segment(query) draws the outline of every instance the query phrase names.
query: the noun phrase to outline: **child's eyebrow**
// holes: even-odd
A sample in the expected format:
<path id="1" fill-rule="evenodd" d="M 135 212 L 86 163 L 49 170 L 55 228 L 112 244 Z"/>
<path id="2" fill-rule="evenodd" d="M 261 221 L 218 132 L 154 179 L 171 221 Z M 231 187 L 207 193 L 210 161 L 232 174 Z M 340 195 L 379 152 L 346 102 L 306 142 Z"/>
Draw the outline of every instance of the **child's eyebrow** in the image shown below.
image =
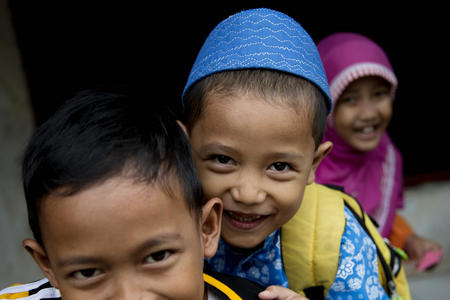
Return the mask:
<path id="1" fill-rule="evenodd" d="M 221 144 L 213 142 L 205 145 L 202 145 L 199 150 L 201 150 L 198 152 L 204 153 L 208 153 L 221 152 L 233 155 L 233 154 L 237 153 L 236 150 L 231 147 Z M 277 160 L 281 159 L 290 160 L 297 160 L 302 159 L 305 157 L 300 154 L 291 152 L 277 152 L 270 155 L 270 158 L 273 159 Z"/>
<path id="2" fill-rule="evenodd" d="M 182 236 L 178 233 L 164 233 L 150 239 L 145 242 L 138 247 L 136 251 L 138 253 L 152 248 L 157 247 L 168 242 L 170 242 L 177 241 L 182 239 Z"/>
<path id="3" fill-rule="evenodd" d="M 94 264 L 102 262 L 102 259 L 94 257 L 86 256 L 75 256 L 77 257 L 73 257 L 65 258 L 56 262 L 56 265 L 60 268 L 73 265 L 81 265 Z"/>
<path id="4" fill-rule="evenodd" d="M 278 160 L 300 160 L 304 159 L 304 156 L 296 153 L 288 152 L 279 152 L 271 155 L 271 159 Z"/>
<path id="5" fill-rule="evenodd" d="M 343 91 L 342 94 L 342 95 L 355 93 L 358 92 L 359 89 L 354 87 L 349 87 Z"/>
<path id="6" fill-rule="evenodd" d="M 387 88 L 387 89 L 389 88 L 389 84 L 387 83 L 381 82 L 379 82 L 373 85 L 375 86 L 372 87 L 377 88 Z"/>
<path id="7" fill-rule="evenodd" d="M 132 253 L 140 253 L 148 249 L 154 248 L 164 244 L 168 242 L 178 241 L 183 237 L 178 233 L 164 233 L 151 238 L 140 245 Z M 106 262 L 104 258 L 93 256 L 87 256 L 81 255 L 79 256 L 75 256 L 62 259 L 56 262 L 57 266 L 61 268 L 72 265 L 84 265 L 101 263 Z"/>
<path id="8" fill-rule="evenodd" d="M 231 147 L 218 143 L 214 142 L 204 145 L 203 144 L 200 148 L 200 152 L 207 152 L 205 153 L 214 152 L 223 152 L 232 154 L 237 152 L 236 151 L 236 150 Z"/>

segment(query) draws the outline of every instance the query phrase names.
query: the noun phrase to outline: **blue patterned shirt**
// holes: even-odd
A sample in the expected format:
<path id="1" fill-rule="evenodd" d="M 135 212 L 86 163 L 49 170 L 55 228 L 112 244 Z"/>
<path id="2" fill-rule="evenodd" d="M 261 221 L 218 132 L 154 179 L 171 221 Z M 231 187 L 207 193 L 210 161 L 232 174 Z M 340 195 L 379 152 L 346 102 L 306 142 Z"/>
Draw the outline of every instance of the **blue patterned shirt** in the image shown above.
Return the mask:
<path id="1" fill-rule="evenodd" d="M 339 265 L 335 279 L 325 299 L 347 300 L 370 299 L 389 299 L 379 281 L 378 272 L 378 265 L 376 248 L 373 242 L 349 210 L 345 208 L 346 227 L 341 240 Z M 280 230 L 277 230 L 266 238 L 262 246 L 250 254 L 230 246 L 221 239 L 216 255 L 208 260 L 211 268 L 215 271 L 234 275 L 256 281 L 264 286 L 277 285 L 288 287 L 288 281 L 282 263 L 280 241 Z"/>

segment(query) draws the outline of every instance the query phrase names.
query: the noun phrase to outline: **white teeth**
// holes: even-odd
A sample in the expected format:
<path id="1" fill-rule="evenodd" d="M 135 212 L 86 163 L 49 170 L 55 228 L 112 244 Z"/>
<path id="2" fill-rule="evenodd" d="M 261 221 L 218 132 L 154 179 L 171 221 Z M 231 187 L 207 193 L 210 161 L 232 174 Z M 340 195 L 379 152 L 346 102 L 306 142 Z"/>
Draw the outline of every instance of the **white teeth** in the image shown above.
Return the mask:
<path id="1" fill-rule="evenodd" d="M 241 222 L 253 222 L 261 218 L 261 216 L 257 216 L 245 217 L 238 215 L 230 211 L 227 213 L 233 218 Z"/>
<path id="2" fill-rule="evenodd" d="M 366 134 L 370 134 L 370 133 L 374 132 L 375 128 L 373 127 L 365 127 L 362 129 L 362 133 Z"/>

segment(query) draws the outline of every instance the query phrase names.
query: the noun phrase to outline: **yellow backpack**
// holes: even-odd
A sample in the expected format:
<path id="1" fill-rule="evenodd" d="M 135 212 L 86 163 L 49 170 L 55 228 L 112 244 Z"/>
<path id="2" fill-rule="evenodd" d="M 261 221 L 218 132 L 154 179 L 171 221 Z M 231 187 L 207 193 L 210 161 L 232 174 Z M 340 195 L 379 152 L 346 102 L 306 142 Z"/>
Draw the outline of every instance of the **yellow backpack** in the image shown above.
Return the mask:
<path id="1" fill-rule="evenodd" d="M 378 232 L 376 227 L 369 217 L 363 210 L 355 198 L 339 190 L 313 183 L 306 187 L 301 207 L 294 217 L 281 228 L 281 242 L 283 262 L 290 288 L 299 293 L 308 295 L 313 289 L 315 294 L 319 288 L 321 294 L 325 297 L 334 280 L 338 269 L 341 239 L 344 232 L 346 221 L 344 214 L 344 205 L 349 208 L 377 246 L 379 273 L 381 283 L 388 295 L 394 299 L 411 299 L 408 285 L 404 271 L 399 258 Z"/>

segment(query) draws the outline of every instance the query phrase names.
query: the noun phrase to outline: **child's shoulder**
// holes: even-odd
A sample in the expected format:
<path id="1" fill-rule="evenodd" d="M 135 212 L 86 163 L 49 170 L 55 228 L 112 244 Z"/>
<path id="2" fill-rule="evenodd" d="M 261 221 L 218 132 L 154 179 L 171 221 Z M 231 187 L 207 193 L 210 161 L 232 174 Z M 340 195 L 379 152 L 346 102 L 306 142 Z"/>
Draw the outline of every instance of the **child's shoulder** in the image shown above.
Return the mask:
<path id="1" fill-rule="evenodd" d="M 366 213 L 357 199 L 344 191 L 344 189 L 338 186 L 328 185 L 313 183 L 306 187 L 301 205 L 297 212 L 282 228 L 282 243 L 300 239 L 303 244 L 319 243 L 323 242 L 327 244 L 328 251 L 338 251 L 343 234 L 349 224 L 349 219 L 356 221 L 351 223 L 368 232 L 370 236 L 378 234 L 376 227 L 372 220 Z M 330 249 L 331 241 L 335 241 L 335 247 Z"/>
<path id="2" fill-rule="evenodd" d="M 48 300 L 53 299 L 62 299 L 59 290 L 51 286 L 50 282 L 45 278 L 34 282 L 23 284 L 19 284 L 8 287 L 0 291 L 0 299 L 25 299 L 29 300 L 48 299 Z"/>
<path id="3" fill-rule="evenodd" d="M 243 299 L 259 299 L 257 294 L 266 288 L 254 282 L 247 279 L 225 274 L 214 272 L 209 270 L 204 275 L 205 284 L 210 292 L 217 296 L 221 297 L 218 299 L 239 299 L 236 295 Z M 19 284 L 8 287 L 0 291 L 0 300 L 13 299 L 42 300 L 49 300 L 53 299 L 58 300 L 62 300 L 59 290 L 53 287 L 48 280 L 45 278 L 38 281 L 25 284 Z"/>
<path id="4" fill-rule="evenodd" d="M 302 290 L 307 287 L 312 286 L 316 279 L 313 274 L 323 282 L 325 286 L 330 286 L 334 282 L 336 271 L 338 268 L 340 248 L 342 239 L 347 223 L 345 213 L 344 193 L 340 190 L 316 183 L 312 183 L 306 187 L 301 205 L 297 212 L 287 223 L 282 226 L 281 233 L 281 245 L 285 272 L 290 282 L 290 286 L 295 290 Z M 298 269 L 305 270 L 299 274 Z"/>
<path id="5" fill-rule="evenodd" d="M 205 284 L 209 291 L 210 291 L 216 295 L 220 295 L 226 299 L 259 299 L 258 293 L 264 291 L 264 287 L 257 283 L 247 279 L 235 276 L 222 273 L 214 272 L 208 269 L 204 274 Z M 235 297 L 237 296 L 241 298 Z"/>

